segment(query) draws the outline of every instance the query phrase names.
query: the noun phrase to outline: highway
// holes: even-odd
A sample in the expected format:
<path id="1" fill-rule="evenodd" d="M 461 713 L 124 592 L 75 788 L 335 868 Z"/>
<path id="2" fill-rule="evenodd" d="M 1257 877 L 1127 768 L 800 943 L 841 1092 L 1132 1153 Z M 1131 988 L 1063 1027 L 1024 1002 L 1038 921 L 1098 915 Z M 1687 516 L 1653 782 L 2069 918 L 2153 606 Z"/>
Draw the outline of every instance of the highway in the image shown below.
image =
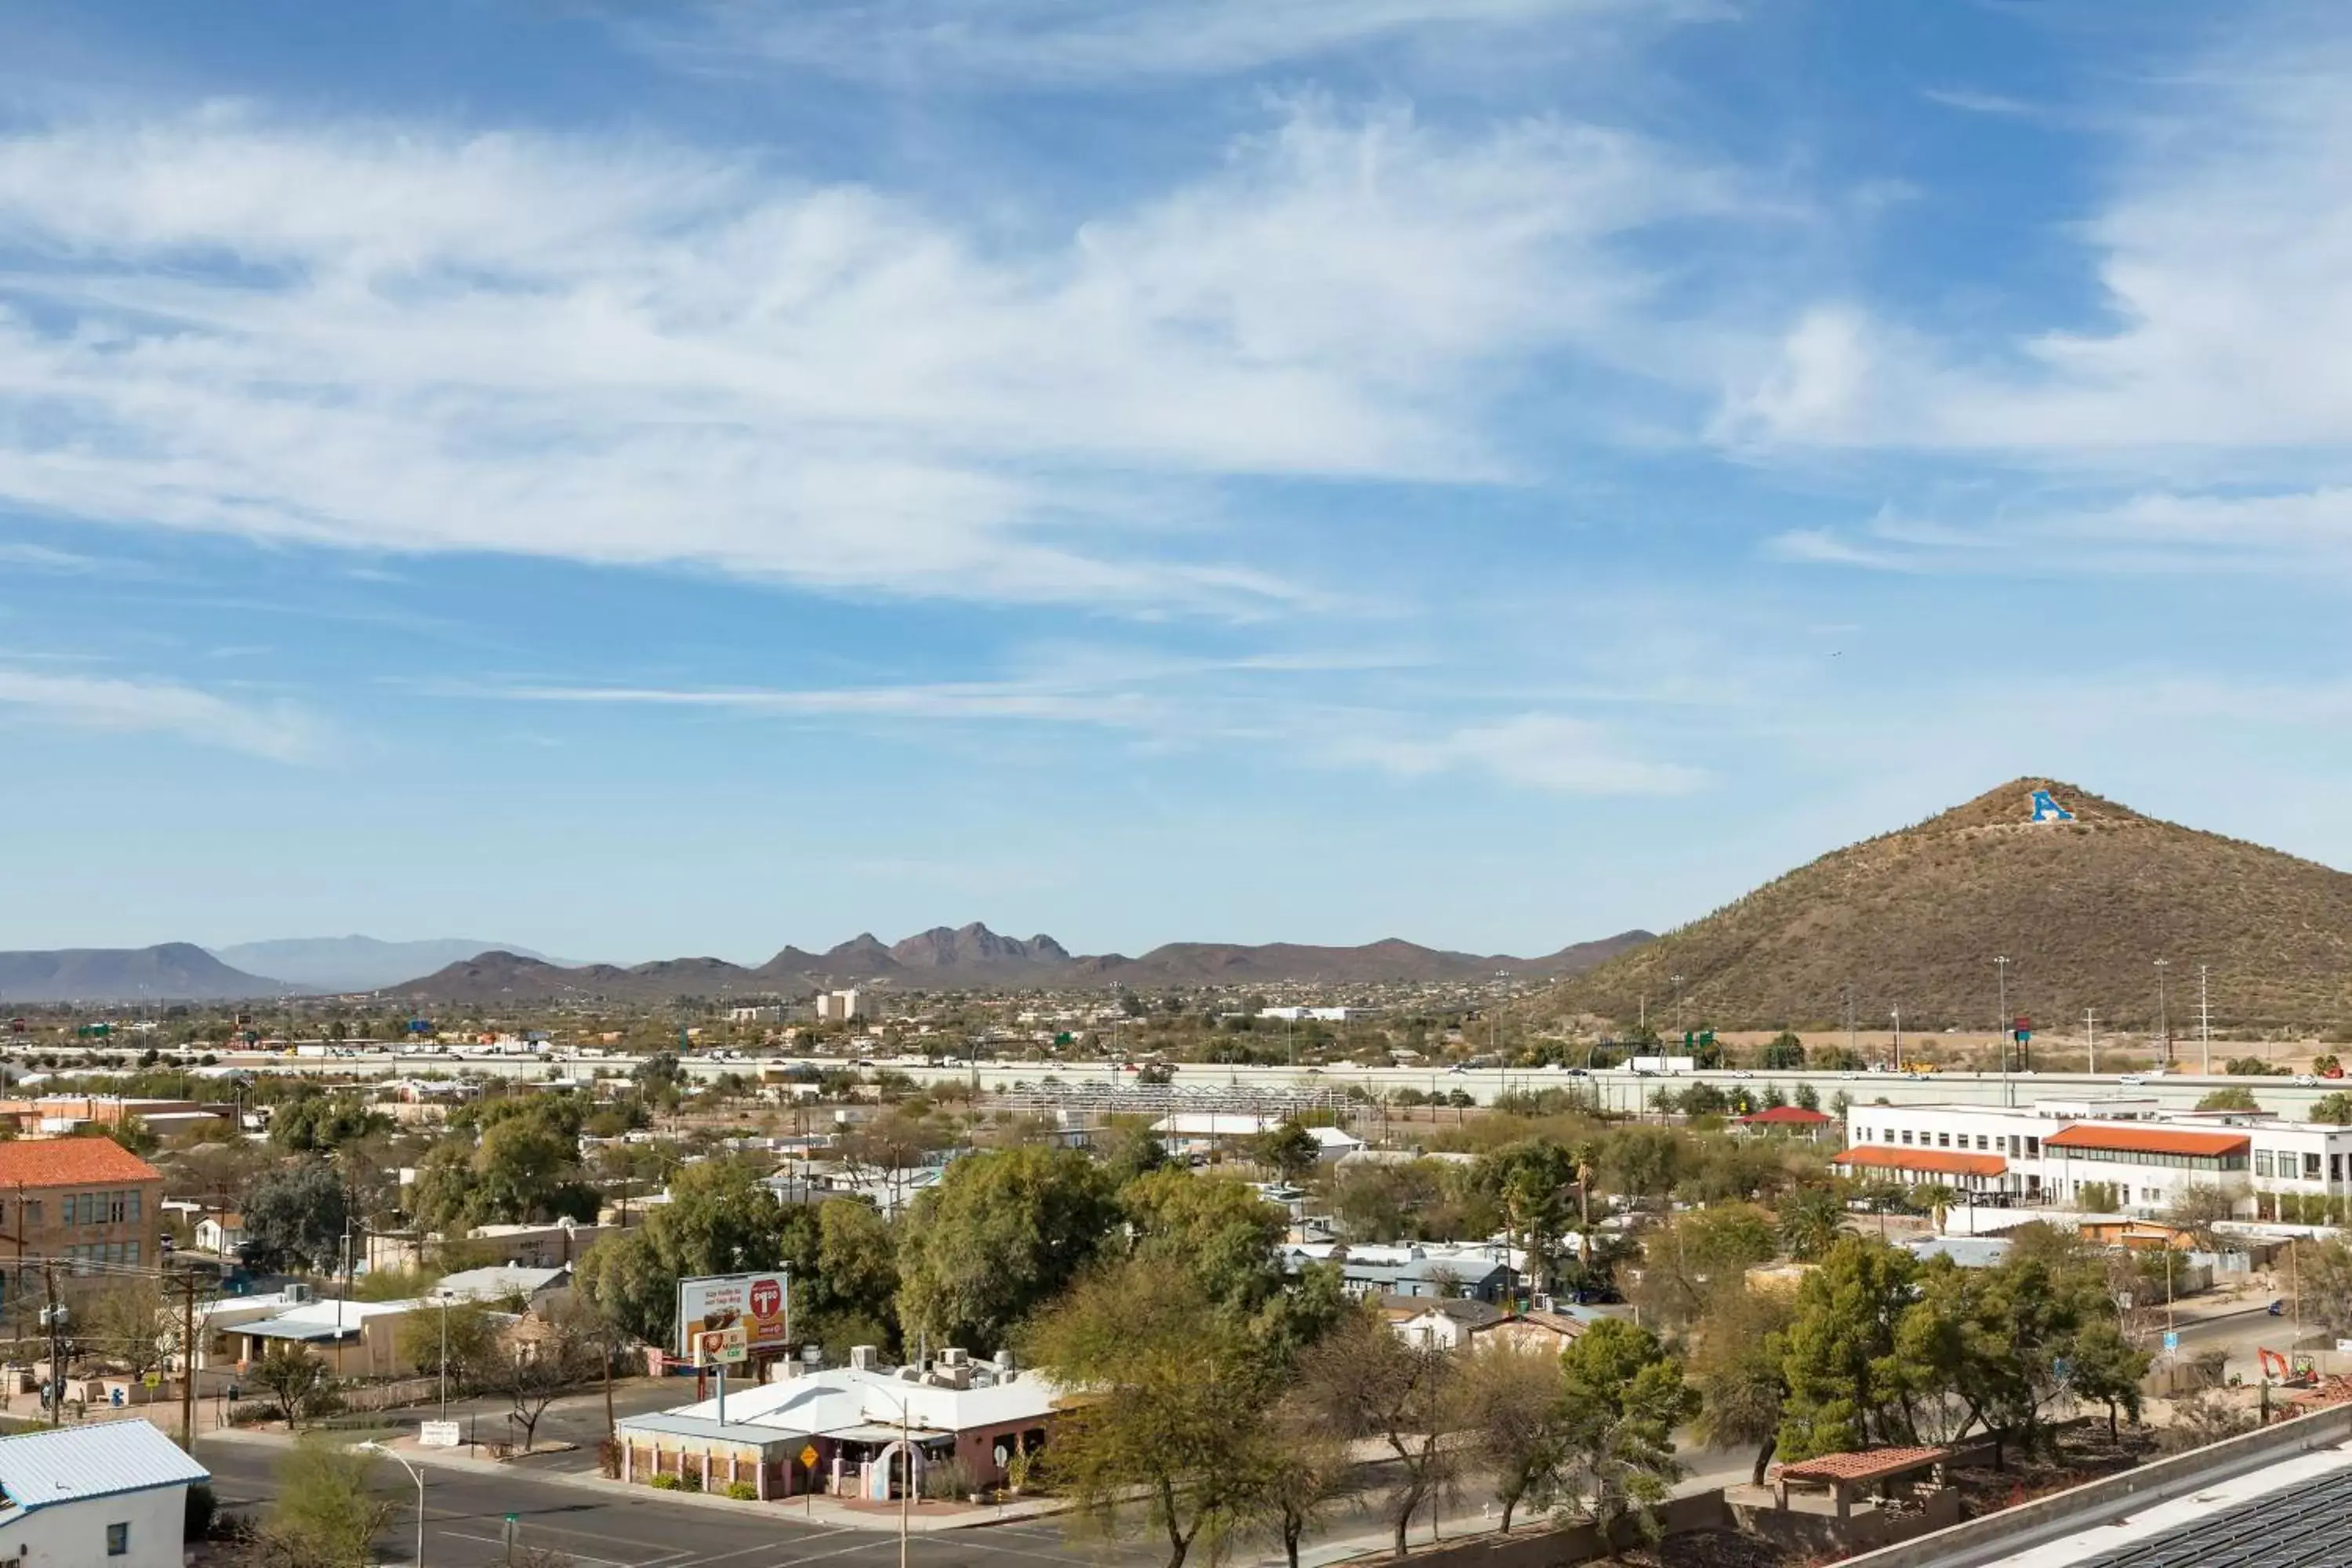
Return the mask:
<path id="1" fill-rule="evenodd" d="M 1412 1088 L 1425 1094 L 1467 1093 L 1475 1104 L 1488 1105 L 1506 1093 L 1582 1086 L 1607 1110 L 1642 1110 L 1657 1089 L 1708 1081 L 1729 1092 L 1745 1089 L 1759 1096 L 1775 1086 L 1790 1100 L 1802 1085 L 1811 1085 L 1825 1109 L 1840 1092 L 1857 1102 L 1996 1104 L 2123 1096 L 2153 1100 L 2167 1109 L 2188 1110 L 2216 1087 L 2250 1089 L 2267 1111 L 2301 1121 L 2319 1098 L 2352 1088 L 2352 1079 L 2302 1085 L 2291 1079 L 2169 1074 L 2126 1085 L 2116 1075 L 2062 1073 L 2003 1075 L 1944 1072 L 1918 1075 L 1869 1072 L 1727 1070 L 1645 1078 L 1620 1068 L 1581 1076 L 1559 1070 L 1332 1066 L 1315 1068 L 1180 1065 L 1173 1080 L 1179 1089 L 1345 1093 L 1351 1086 L 1370 1094 Z M 466 1072 L 558 1083 L 581 1083 L 628 1075 L 633 1058 L 447 1052 L 376 1052 L 334 1057 L 302 1057 L 254 1051 L 223 1056 L 223 1063 L 256 1072 L 304 1073 L 369 1079 Z M 1061 1085 L 1134 1083 L 1113 1061 L 1018 1061 L 949 1067 L 881 1059 L 878 1064 L 919 1082 L 961 1082 L 1000 1092 L 1053 1079 Z M 775 1055 L 723 1059 L 690 1055 L 681 1064 L 688 1078 L 706 1081 L 730 1072 L 750 1077 L 794 1066 L 824 1071 L 847 1066 L 842 1059 Z"/>

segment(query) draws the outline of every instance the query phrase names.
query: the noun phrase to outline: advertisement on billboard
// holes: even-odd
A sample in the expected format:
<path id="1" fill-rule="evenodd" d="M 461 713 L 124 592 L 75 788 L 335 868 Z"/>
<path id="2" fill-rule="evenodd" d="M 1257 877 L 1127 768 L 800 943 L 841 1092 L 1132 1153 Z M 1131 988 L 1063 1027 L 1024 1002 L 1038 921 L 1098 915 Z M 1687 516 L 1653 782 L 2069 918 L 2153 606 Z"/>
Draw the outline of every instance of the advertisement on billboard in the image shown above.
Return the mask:
<path id="1" fill-rule="evenodd" d="M 738 1330 L 745 1353 L 782 1351 L 791 1344 L 787 1272 L 778 1269 L 755 1273 L 688 1279 L 679 1282 L 677 1306 L 678 1353 L 688 1360 L 698 1360 L 704 1335 Z"/>

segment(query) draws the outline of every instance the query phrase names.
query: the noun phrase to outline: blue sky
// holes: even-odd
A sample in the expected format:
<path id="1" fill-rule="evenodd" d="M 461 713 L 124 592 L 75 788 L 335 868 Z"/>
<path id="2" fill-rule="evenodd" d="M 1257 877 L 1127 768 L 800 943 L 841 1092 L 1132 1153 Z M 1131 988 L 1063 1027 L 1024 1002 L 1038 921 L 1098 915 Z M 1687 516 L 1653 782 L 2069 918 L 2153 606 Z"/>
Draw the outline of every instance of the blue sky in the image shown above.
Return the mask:
<path id="1" fill-rule="evenodd" d="M 0 945 L 477 932 L 583 957 L 731 956 L 973 919 L 1098 952 L 1181 939 L 1421 942 L 1517 952 L 1694 917 L 1792 863 L 2036 772 L 2163 815 L 2349 865 L 2345 616 L 2352 423 L 2352 25 L 2336 7 L 1622 0 L 912 0 L 181 5 L 18 0 L 0 19 L 0 801 L 12 827 Z"/>

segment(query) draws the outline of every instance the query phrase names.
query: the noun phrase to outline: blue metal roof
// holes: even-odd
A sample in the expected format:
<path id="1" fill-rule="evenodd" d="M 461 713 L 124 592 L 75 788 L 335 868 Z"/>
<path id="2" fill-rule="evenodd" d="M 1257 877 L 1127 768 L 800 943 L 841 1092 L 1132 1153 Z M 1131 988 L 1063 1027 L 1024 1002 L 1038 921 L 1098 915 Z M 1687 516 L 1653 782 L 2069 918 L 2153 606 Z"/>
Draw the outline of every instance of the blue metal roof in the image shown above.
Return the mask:
<path id="1" fill-rule="evenodd" d="M 0 1511 L 0 1520 L 17 1510 L 28 1512 L 48 1506 L 206 1480 L 210 1472 L 186 1454 L 156 1426 L 142 1419 L 116 1419 L 72 1428 L 61 1428 L 0 1437 L 0 1492 L 5 1492 L 7 1509 Z"/>

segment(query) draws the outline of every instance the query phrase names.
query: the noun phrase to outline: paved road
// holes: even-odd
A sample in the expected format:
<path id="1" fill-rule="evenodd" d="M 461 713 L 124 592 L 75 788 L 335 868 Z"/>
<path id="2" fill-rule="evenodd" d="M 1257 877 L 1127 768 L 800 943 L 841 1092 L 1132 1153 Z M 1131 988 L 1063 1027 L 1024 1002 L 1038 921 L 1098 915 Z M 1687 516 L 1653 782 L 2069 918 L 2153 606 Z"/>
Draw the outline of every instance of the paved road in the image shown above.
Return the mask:
<path id="1" fill-rule="evenodd" d="M 512 1471 L 484 1477 L 437 1468 L 424 1470 L 427 1498 L 425 1561 L 434 1568 L 492 1568 L 504 1561 L 503 1534 L 507 1516 L 515 1515 L 520 1543 L 534 1549 L 561 1551 L 583 1568 L 793 1568 L 823 1562 L 829 1568 L 896 1568 L 899 1543 L 891 1533 L 811 1525 L 781 1510 L 765 1516 L 667 1500 L 654 1493 L 619 1498 Z M 1070 1543 L 1056 1521 L 1041 1521 L 915 1535 L 908 1543 L 909 1568 L 1145 1568 L 1164 1557 L 1130 1547 L 1102 1549 Z M 224 1508 L 250 1509 L 265 1505 L 275 1492 L 275 1469 L 283 1449 L 260 1444 L 214 1442 L 199 1447 Z M 396 1466 L 386 1465 L 407 1498 L 379 1542 L 387 1562 L 409 1563 L 415 1550 L 414 1492 Z"/>

